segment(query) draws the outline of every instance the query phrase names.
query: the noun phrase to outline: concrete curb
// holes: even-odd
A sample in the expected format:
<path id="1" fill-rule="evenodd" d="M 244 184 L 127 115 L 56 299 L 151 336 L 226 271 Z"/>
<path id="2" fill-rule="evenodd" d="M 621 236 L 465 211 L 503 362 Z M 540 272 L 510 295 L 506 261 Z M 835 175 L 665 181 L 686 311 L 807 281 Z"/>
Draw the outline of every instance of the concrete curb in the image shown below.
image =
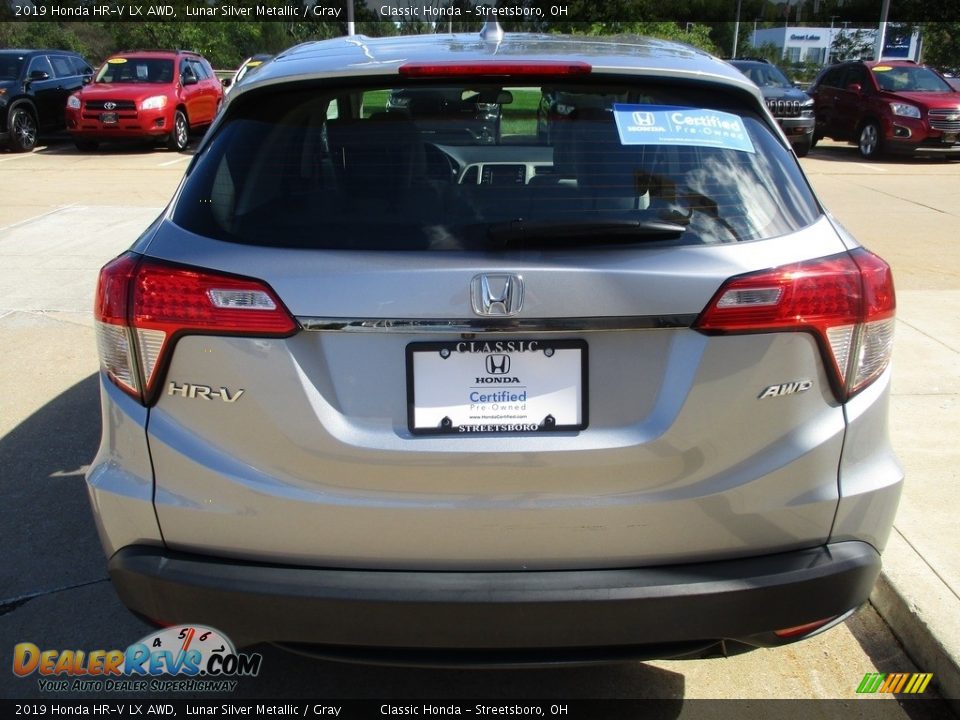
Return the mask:
<path id="1" fill-rule="evenodd" d="M 918 671 L 934 673 L 934 681 L 940 694 L 960 718 L 960 600 L 895 528 L 883 554 L 884 568 L 871 595 L 871 602 L 916 664 Z"/>

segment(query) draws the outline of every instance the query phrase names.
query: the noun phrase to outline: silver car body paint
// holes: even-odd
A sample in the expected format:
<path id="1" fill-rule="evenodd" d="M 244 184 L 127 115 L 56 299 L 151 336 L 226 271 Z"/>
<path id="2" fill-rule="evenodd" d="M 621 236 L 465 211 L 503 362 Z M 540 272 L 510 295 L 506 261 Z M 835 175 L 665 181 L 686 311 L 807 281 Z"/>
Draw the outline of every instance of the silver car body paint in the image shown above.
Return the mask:
<path id="1" fill-rule="evenodd" d="M 814 336 L 798 332 L 709 337 L 688 327 L 727 279 L 735 275 L 843 253 L 856 243 L 825 215 L 797 232 L 753 242 L 665 247 L 625 246 L 598 253 L 582 248 L 490 254 L 469 251 L 384 253 L 286 248 L 227 243 L 186 231 L 167 213 L 135 247 L 148 257 L 260 279 L 268 283 L 305 329 L 281 339 L 187 336 L 178 340 L 163 383 L 228 389 L 229 403 L 163 392 L 148 410 L 103 379 L 104 437 L 87 479 L 106 552 L 141 543 L 206 556 L 322 568 L 477 571 L 632 568 L 766 555 L 847 540 L 862 541 L 883 550 L 904 477 L 886 438 L 890 370 L 846 404 L 836 401 Z M 583 432 L 498 436 L 414 436 L 408 426 L 404 350 L 410 342 L 462 338 L 460 330 L 443 334 L 442 323 L 464 323 L 478 340 L 578 338 L 588 343 L 590 424 Z M 298 80 L 395 76 L 401 63 L 419 61 L 535 59 L 590 63 L 595 73 L 651 76 L 720 86 L 746 99 L 786 146 L 757 89 L 729 65 L 694 50 L 652 40 L 647 46 L 548 38 L 496 45 L 468 36 L 384 39 L 348 38 L 291 49 L 236 86 L 199 153 L 245 95 Z M 522 329 L 475 328 L 470 281 L 480 273 L 523 277 Z M 809 380 L 806 391 L 757 400 L 764 387 Z M 650 326 L 643 319 L 679 318 L 686 322 Z"/>

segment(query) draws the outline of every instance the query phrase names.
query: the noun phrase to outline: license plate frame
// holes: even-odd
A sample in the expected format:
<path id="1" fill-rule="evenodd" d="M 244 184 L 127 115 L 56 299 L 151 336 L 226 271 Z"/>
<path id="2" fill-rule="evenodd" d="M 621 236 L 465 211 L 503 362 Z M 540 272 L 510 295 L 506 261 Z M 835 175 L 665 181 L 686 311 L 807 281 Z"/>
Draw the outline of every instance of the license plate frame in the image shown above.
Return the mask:
<path id="1" fill-rule="evenodd" d="M 119 119 L 118 113 L 114 112 L 109 112 L 105 113 L 102 113 L 100 117 L 101 123 L 105 125 L 115 125 L 118 123 Z"/>
<path id="2" fill-rule="evenodd" d="M 588 385 L 588 343 L 581 339 L 519 339 L 412 342 L 406 346 L 407 423 L 409 432 L 415 435 L 451 435 L 532 434 L 582 431 L 588 427 L 589 390 Z"/>

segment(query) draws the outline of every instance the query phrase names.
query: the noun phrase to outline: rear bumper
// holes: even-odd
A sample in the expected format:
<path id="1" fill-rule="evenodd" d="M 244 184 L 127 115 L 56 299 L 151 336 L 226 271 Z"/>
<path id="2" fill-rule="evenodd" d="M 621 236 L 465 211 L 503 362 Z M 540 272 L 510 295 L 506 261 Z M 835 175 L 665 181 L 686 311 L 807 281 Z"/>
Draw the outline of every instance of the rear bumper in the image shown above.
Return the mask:
<path id="1" fill-rule="evenodd" d="M 731 639 L 766 645 L 758 636 L 845 613 L 866 601 L 880 570 L 880 555 L 867 543 L 851 541 L 774 555 L 709 563 L 633 569 L 519 572 L 414 572 L 326 569 L 256 564 L 171 552 L 159 547 L 131 546 L 118 551 L 109 562 L 110 576 L 122 601 L 134 612 L 167 624 L 204 623 L 224 631 L 239 645 L 270 640 L 352 648 L 414 648 L 440 650 L 543 649 L 560 653 L 566 649 L 640 647 Z"/>

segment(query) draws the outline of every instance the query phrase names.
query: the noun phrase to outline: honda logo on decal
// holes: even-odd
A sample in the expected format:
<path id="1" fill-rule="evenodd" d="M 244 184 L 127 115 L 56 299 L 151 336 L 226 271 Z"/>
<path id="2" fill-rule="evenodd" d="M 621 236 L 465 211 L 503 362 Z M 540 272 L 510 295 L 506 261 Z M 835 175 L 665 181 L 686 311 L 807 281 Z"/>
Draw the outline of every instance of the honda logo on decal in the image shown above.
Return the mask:
<path id="1" fill-rule="evenodd" d="M 503 317 L 516 315 L 521 311 L 523 296 L 523 282 L 521 276 L 509 274 L 485 274 L 475 276 L 471 282 L 471 298 L 473 311 L 478 315 Z"/>
<path id="2" fill-rule="evenodd" d="M 509 373 L 510 367 L 510 356 L 503 354 L 491 354 L 486 356 L 486 369 L 487 373 L 493 375 Z"/>
<path id="3" fill-rule="evenodd" d="M 652 126 L 656 124 L 656 119 L 652 112 L 642 111 L 637 111 L 632 114 L 634 124 L 641 127 Z"/>

